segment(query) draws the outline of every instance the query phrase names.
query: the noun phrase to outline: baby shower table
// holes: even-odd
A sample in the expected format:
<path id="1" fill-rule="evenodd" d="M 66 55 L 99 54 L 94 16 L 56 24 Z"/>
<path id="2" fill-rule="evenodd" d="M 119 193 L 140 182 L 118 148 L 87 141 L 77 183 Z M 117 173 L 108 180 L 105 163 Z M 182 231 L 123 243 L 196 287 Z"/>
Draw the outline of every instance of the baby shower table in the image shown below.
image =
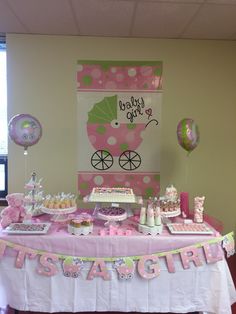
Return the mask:
<path id="1" fill-rule="evenodd" d="M 120 280 L 112 263 L 106 263 L 112 279 L 108 280 L 98 277 L 87 281 L 87 276 L 92 265 L 92 261 L 85 262 L 79 278 L 65 277 L 60 262 L 57 263 L 58 273 L 52 276 L 44 276 L 37 273 L 38 263 L 38 258 L 25 258 L 24 265 L 20 268 L 15 267 L 17 253 L 8 246 L 0 261 L 0 308 L 7 306 L 23 311 L 52 312 L 90 312 L 94 311 L 149 312 L 172 312 L 176 313 L 199 312 L 221 314 L 231 314 L 231 304 L 236 301 L 236 291 L 225 259 L 212 263 L 203 262 L 199 267 L 190 262 L 190 268 L 184 270 L 179 254 L 175 254 L 174 259 L 175 272 L 169 272 L 164 258 L 159 258 L 160 268 L 160 275 L 150 280 L 142 278 L 136 270 L 130 280 Z M 104 221 L 95 221 L 93 234 L 86 236 L 75 236 L 67 233 L 64 227 L 59 228 L 57 222 L 52 224 L 47 234 L 41 235 L 9 235 L 0 232 L 0 239 L 32 249 L 72 256 L 101 258 L 106 257 L 141 256 L 152 254 L 158 252 L 165 252 L 189 246 L 216 238 L 219 234 L 207 235 L 172 235 L 165 226 L 162 235 L 152 236 L 145 236 L 134 230 L 130 236 L 99 236 L 99 229 L 103 228 Z M 49 220 L 49 215 L 43 215 L 37 219 L 44 221 Z M 220 245 L 215 245 L 215 250 L 221 250 Z"/>

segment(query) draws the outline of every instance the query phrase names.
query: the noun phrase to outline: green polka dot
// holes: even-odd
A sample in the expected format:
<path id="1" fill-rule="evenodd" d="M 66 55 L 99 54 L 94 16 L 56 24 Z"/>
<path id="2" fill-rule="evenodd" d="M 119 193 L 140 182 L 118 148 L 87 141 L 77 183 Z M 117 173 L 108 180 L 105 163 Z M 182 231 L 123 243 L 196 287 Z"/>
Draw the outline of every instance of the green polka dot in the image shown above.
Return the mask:
<path id="1" fill-rule="evenodd" d="M 105 126 L 101 125 L 100 125 L 96 128 L 96 132 L 101 135 L 105 134 L 106 133 L 106 129 Z"/>
<path id="2" fill-rule="evenodd" d="M 80 182 L 79 189 L 85 190 L 88 189 L 88 183 L 84 182 L 82 182 L 81 184 Z"/>
<path id="3" fill-rule="evenodd" d="M 143 197 L 147 198 L 152 197 L 154 195 L 154 191 L 152 187 L 148 187 L 150 188 L 145 189 L 145 196 Z"/>
<path id="4" fill-rule="evenodd" d="M 153 176 L 154 180 L 159 182 L 160 180 L 160 176 L 161 175 L 157 174 Z"/>
<path id="5" fill-rule="evenodd" d="M 131 130 L 136 128 L 136 124 L 135 123 L 131 124 L 132 123 L 128 124 L 127 123 L 127 127 L 130 131 Z"/>
<path id="6" fill-rule="evenodd" d="M 160 66 L 158 69 L 157 67 L 154 71 L 154 75 L 159 76 L 161 76 L 162 72 L 162 68 Z"/>
<path id="7" fill-rule="evenodd" d="M 92 77 L 90 75 L 87 75 L 83 76 L 82 80 L 84 85 L 88 86 L 92 84 Z"/>
<path id="8" fill-rule="evenodd" d="M 127 143 L 124 143 L 120 145 L 120 149 L 122 152 L 128 150 L 129 146 Z"/>
<path id="9" fill-rule="evenodd" d="M 148 84 L 146 82 L 143 86 L 144 89 L 147 89 L 148 88 Z"/>

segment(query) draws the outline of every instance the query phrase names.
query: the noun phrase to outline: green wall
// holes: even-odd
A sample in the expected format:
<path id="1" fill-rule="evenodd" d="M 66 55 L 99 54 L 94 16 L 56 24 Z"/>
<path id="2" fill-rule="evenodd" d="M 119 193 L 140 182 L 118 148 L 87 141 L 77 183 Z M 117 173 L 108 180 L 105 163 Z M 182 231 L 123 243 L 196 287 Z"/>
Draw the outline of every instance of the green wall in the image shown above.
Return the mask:
<path id="1" fill-rule="evenodd" d="M 236 87 L 236 42 L 232 41 L 135 39 L 121 38 L 107 38 L 19 35 L 9 34 L 7 38 L 8 82 L 8 114 L 9 118 L 19 113 L 28 113 L 38 118 L 43 127 L 43 135 L 39 143 L 29 149 L 29 154 L 26 158 L 21 147 L 9 141 L 9 192 L 23 191 L 23 185 L 34 169 L 42 178 L 45 193 L 76 192 L 76 59 L 113 60 L 163 60 L 164 78 L 164 85 L 162 115 L 161 184 L 163 193 L 167 184 L 173 183 L 179 191 L 186 190 L 190 193 L 190 202 L 193 206 L 193 196 L 206 195 L 205 212 L 224 222 L 224 232 L 236 229 L 235 201 L 236 175 Z M 200 143 L 188 158 L 186 153 L 178 144 L 176 134 L 176 126 L 183 117 L 190 117 L 198 124 L 200 131 Z"/>

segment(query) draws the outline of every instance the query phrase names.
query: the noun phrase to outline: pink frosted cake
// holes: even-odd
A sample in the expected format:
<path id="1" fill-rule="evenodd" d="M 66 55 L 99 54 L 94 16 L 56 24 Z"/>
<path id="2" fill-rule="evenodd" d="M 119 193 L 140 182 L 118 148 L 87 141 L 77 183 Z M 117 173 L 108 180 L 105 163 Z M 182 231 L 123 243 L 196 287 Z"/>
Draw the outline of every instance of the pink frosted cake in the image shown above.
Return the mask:
<path id="1" fill-rule="evenodd" d="M 118 207 L 103 207 L 105 208 L 100 208 L 97 213 L 97 217 L 103 220 L 112 221 L 121 221 L 127 218 L 127 214 L 125 210 L 125 209 Z"/>
<path id="2" fill-rule="evenodd" d="M 164 196 L 160 196 L 159 201 L 161 213 L 162 216 L 167 217 L 175 217 L 181 214 L 180 204 L 180 200 L 178 197 L 177 189 L 172 185 L 166 187 L 165 195 Z"/>
<path id="3" fill-rule="evenodd" d="M 89 201 L 94 202 L 108 202 L 135 203 L 136 199 L 132 189 L 130 188 L 114 188 L 100 187 L 97 187 L 93 188 L 91 195 L 90 193 Z"/>

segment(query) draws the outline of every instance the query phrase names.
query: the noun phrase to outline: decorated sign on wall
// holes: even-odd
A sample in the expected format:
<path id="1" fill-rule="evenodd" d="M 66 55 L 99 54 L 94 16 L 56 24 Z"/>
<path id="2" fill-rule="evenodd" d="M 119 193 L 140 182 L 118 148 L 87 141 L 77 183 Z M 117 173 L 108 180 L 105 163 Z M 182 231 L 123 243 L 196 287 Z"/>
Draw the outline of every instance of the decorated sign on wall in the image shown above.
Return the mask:
<path id="1" fill-rule="evenodd" d="M 77 72 L 77 85 L 78 107 L 77 113 L 78 127 L 78 152 L 77 156 L 78 182 L 79 193 L 83 196 L 91 192 L 91 188 L 95 186 L 109 186 L 113 187 L 124 186 L 133 188 L 135 193 L 147 198 L 158 194 L 160 186 L 160 137 L 161 115 L 162 85 L 162 62 L 102 61 L 78 61 Z M 134 185 L 134 181 L 139 183 Z"/>
<path id="2" fill-rule="evenodd" d="M 53 276 L 61 272 L 67 277 L 78 278 L 84 270 L 84 263 L 92 263 L 90 268 L 86 275 L 88 280 L 92 280 L 97 277 L 101 277 L 105 280 L 111 280 L 111 273 L 107 266 L 110 262 L 117 273 L 119 279 L 132 279 L 136 271 L 143 279 L 149 280 L 160 275 L 160 260 L 164 258 L 168 272 L 175 273 L 175 264 L 174 255 L 178 254 L 182 263 L 183 269 L 188 269 L 192 263 L 197 267 L 201 266 L 205 263 L 214 263 L 224 258 L 222 247 L 226 250 L 228 257 L 235 253 L 235 246 L 233 232 L 226 235 L 218 237 L 201 243 L 194 244 L 190 246 L 165 252 L 155 253 L 147 255 L 137 256 L 111 257 L 91 257 L 71 256 L 59 254 L 33 249 L 0 239 L 0 261 L 4 257 L 7 247 L 11 248 L 16 252 L 15 263 L 15 267 L 20 269 L 24 267 L 25 259 L 33 259 L 38 258 L 38 264 L 35 271 L 40 275 L 49 276 Z"/>

